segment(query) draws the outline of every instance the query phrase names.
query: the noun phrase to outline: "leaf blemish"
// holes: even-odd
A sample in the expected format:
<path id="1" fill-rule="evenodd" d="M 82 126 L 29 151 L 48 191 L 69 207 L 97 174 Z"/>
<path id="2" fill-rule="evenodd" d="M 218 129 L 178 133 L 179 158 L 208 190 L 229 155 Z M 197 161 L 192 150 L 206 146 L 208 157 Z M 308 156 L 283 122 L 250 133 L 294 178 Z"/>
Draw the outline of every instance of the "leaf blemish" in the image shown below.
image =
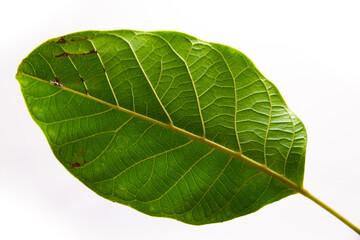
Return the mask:
<path id="1" fill-rule="evenodd" d="M 55 57 L 59 57 L 74 56 L 84 56 L 93 54 L 97 54 L 98 52 L 95 50 L 90 50 L 89 52 L 85 53 L 69 53 L 65 52 L 61 54 L 55 56 Z"/>
<path id="2" fill-rule="evenodd" d="M 67 41 L 62 37 L 57 41 L 55 42 L 57 43 L 66 43 Z"/>
<path id="3" fill-rule="evenodd" d="M 56 86 L 60 86 L 58 87 L 64 86 L 60 81 L 60 79 L 56 77 L 55 76 L 55 81 L 50 80 L 50 84 L 51 83 Z"/>
<path id="4" fill-rule="evenodd" d="M 65 52 L 64 53 L 54 56 L 57 57 L 64 57 L 69 56 L 69 54 Z"/>
<path id="5" fill-rule="evenodd" d="M 82 163 L 78 163 L 78 162 L 72 164 L 71 169 L 80 167 L 81 166 L 86 163 L 88 162 L 84 161 Z"/>
<path id="6" fill-rule="evenodd" d="M 71 169 L 76 168 L 81 166 L 81 164 L 76 162 L 77 163 L 73 163 L 71 167 Z"/>

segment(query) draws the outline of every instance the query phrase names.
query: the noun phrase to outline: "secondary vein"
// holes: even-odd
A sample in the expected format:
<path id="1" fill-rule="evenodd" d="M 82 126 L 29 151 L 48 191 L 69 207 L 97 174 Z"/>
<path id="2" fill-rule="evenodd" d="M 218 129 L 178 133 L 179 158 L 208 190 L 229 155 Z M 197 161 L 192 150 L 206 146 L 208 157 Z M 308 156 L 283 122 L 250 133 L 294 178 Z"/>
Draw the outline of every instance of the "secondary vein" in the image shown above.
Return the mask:
<path id="1" fill-rule="evenodd" d="M 112 92 L 114 98 L 117 105 L 118 107 L 119 105 L 119 104 L 115 93 L 109 78 L 107 73 L 105 69 L 105 66 L 99 53 L 97 50 L 96 46 L 95 45 L 92 40 L 88 40 L 92 45 L 95 51 L 96 51 L 96 55 L 97 55 L 104 70 L 104 74 L 106 78 Z"/>

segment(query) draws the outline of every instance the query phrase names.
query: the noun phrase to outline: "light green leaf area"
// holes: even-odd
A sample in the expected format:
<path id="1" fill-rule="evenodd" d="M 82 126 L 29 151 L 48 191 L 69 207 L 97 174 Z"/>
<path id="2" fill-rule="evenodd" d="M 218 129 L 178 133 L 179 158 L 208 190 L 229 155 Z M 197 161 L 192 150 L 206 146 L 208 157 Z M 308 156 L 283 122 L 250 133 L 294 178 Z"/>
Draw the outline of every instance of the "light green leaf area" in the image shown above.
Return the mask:
<path id="1" fill-rule="evenodd" d="M 275 86 L 262 75 L 244 54 L 228 46 L 202 41 L 182 33 L 166 31 L 154 32 L 144 32 L 128 30 L 111 31 L 92 31 L 80 32 L 49 40 L 41 45 L 22 61 L 16 77 L 20 84 L 25 101 L 32 117 L 44 133 L 56 157 L 67 170 L 97 194 L 112 201 L 127 205 L 149 215 L 172 218 L 191 224 L 198 225 L 226 221 L 255 211 L 268 204 L 295 193 L 297 187 L 302 187 L 306 144 L 306 132 L 302 123 L 288 108 Z"/>

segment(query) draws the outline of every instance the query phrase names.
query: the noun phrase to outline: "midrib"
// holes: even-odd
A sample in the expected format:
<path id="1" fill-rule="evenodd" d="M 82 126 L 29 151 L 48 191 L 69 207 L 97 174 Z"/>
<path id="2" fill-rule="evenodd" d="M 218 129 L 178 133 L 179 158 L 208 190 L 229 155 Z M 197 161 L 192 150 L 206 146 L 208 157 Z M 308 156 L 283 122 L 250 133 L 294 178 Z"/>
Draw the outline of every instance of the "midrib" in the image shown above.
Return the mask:
<path id="1" fill-rule="evenodd" d="M 121 111 L 130 115 L 152 123 L 176 132 L 185 136 L 192 140 L 200 142 L 216 150 L 223 152 L 248 164 L 254 167 L 260 171 L 280 181 L 298 193 L 302 193 L 304 189 L 289 179 L 285 177 L 285 175 L 277 173 L 268 167 L 264 165 L 259 163 L 252 159 L 244 155 L 240 152 L 237 152 L 221 145 L 210 140 L 187 131 L 183 129 L 177 127 L 172 124 L 163 123 L 155 119 L 149 117 L 127 109 L 104 101 L 100 99 L 94 97 L 74 90 L 70 88 L 63 86 L 55 86 L 67 91 L 89 99 L 117 110 Z M 16 73 L 16 79 L 20 75 L 39 81 L 49 84 L 52 84 L 48 81 L 34 76 L 29 75 L 25 73 Z"/>

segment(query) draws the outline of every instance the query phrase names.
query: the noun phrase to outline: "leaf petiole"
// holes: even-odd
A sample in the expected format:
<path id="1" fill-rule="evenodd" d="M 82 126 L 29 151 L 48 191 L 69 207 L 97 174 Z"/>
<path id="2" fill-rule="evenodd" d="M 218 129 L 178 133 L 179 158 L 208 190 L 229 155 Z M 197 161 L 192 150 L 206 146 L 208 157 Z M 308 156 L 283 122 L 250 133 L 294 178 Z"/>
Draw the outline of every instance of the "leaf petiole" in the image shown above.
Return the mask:
<path id="1" fill-rule="evenodd" d="M 330 213 L 341 221 L 353 230 L 358 234 L 360 235 L 360 229 L 352 223 L 347 219 L 333 209 L 317 198 L 304 188 L 300 188 L 299 191 L 299 193 L 311 200 Z"/>

